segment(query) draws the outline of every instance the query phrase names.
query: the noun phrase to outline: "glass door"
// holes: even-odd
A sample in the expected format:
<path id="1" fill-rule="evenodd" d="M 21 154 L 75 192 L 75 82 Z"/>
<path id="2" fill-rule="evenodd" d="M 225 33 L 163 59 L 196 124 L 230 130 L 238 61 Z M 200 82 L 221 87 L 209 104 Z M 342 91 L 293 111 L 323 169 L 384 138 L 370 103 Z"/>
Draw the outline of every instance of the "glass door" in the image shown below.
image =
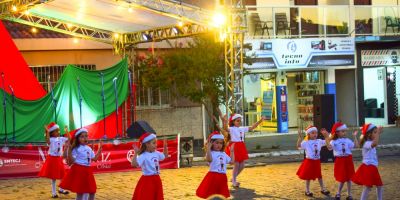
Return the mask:
<path id="1" fill-rule="evenodd" d="M 367 68 L 363 69 L 364 98 L 364 105 L 363 110 L 365 119 L 365 123 L 372 123 L 378 125 L 385 125 L 388 123 L 386 109 L 387 103 L 386 72 L 386 67 L 375 67 L 373 68 Z"/>

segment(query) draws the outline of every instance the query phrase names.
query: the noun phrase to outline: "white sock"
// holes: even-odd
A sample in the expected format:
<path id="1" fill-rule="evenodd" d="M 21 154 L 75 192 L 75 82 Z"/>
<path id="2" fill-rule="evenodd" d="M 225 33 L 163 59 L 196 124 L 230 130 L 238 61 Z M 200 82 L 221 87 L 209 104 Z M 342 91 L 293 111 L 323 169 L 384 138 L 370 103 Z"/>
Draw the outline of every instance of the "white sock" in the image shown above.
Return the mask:
<path id="1" fill-rule="evenodd" d="M 56 180 L 54 179 L 51 180 L 52 190 L 52 195 L 56 195 Z"/>
<path id="2" fill-rule="evenodd" d="M 377 200 L 382 200 L 383 198 L 383 187 L 382 186 L 378 186 L 377 189 Z"/>
<path id="3" fill-rule="evenodd" d="M 89 198 L 89 193 L 84 193 L 83 196 L 83 200 L 88 200 Z"/>
<path id="4" fill-rule="evenodd" d="M 309 193 L 310 191 L 310 180 L 306 180 L 305 183 L 306 181 L 306 192 Z"/>
<path id="5" fill-rule="evenodd" d="M 337 195 L 341 195 L 341 192 L 344 185 L 344 183 L 339 182 L 338 188 Z"/>
<path id="6" fill-rule="evenodd" d="M 360 200 L 367 200 L 368 199 L 368 195 L 371 189 L 371 187 L 368 187 L 364 186 L 361 196 Z"/>
<path id="7" fill-rule="evenodd" d="M 348 196 L 352 196 L 351 191 L 352 184 L 351 181 L 347 181 L 347 188 Z"/>

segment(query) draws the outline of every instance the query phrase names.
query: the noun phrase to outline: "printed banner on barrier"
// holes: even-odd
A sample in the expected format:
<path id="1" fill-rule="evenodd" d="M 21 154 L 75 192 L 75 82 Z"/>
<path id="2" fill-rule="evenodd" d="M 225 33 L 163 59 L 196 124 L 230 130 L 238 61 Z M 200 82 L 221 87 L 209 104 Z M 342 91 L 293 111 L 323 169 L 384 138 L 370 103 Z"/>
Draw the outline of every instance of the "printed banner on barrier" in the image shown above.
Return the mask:
<path id="1" fill-rule="evenodd" d="M 38 173 L 45 161 L 47 154 L 48 146 L 36 146 L 28 145 L 23 147 L 9 147 L 8 151 L 3 148 L 0 152 L 0 179 L 8 178 L 37 177 Z M 132 168 L 130 161 L 135 153 L 132 146 L 134 144 L 139 145 L 137 141 L 121 141 L 121 143 L 117 145 L 113 144 L 111 140 L 110 143 L 103 143 L 103 148 L 101 156 L 98 161 L 92 163 L 92 167 L 95 173 L 114 172 L 132 170 L 140 170 L 140 168 Z M 178 137 L 167 140 L 169 157 L 160 162 L 160 168 L 165 169 L 178 168 L 178 153 L 179 149 L 178 144 Z M 163 153 L 163 140 L 157 140 L 157 150 Z M 95 145 L 88 145 L 96 152 L 98 148 L 96 143 Z M 66 164 L 67 169 L 69 168 Z"/>
<path id="2" fill-rule="evenodd" d="M 297 69 L 315 67 L 340 66 L 350 66 L 354 65 L 355 43 L 353 38 L 345 38 L 316 38 L 294 39 L 275 39 L 271 40 L 265 39 L 255 39 L 247 40 L 245 45 L 250 47 L 251 50 L 246 52 L 247 56 L 254 57 L 251 59 L 252 65 L 243 65 L 247 69 Z"/>

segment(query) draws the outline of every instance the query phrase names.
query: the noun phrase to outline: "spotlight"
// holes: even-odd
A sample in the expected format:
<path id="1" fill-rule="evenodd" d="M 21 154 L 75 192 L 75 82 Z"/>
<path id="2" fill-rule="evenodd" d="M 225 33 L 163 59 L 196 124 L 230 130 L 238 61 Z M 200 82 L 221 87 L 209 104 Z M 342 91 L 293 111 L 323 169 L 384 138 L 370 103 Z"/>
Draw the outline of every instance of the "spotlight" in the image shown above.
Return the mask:
<path id="1" fill-rule="evenodd" d="M 151 41 L 152 39 L 152 38 L 149 34 L 143 33 L 142 36 L 145 41 Z"/>
<path id="2" fill-rule="evenodd" d="M 17 12 L 18 9 L 17 8 L 14 4 L 12 7 L 12 11 L 15 12 Z"/>
<path id="3" fill-rule="evenodd" d="M 182 34 L 183 33 L 181 29 L 178 27 L 173 27 L 172 30 L 175 34 Z"/>
<path id="4" fill-rule="evenodd" d="M 37 30 L 34 26 L 31 30 L 32 33 L 37 33 Z"/>
<path id="5" fill-rule="evenodd" d="M 179 27 L 182 27 L 184 23 L 181 21 L 179 21 L 178 24 Z"/>
<path id="6" fill-rule="evenodd" d="M 113 37 L 116 39 L 120 38 L 119 37 L 119 34 L 118 33 L 114 33 Z"/>

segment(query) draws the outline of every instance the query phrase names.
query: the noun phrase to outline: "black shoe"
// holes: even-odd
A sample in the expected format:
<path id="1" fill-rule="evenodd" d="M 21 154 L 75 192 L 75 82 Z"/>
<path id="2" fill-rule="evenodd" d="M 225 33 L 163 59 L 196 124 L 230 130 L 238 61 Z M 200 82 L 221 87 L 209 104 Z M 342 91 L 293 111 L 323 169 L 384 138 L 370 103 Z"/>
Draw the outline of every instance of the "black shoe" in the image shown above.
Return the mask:
<path id="1" fill-rule="evenodd" d="M 340 197 L 342 197 L 338 194 L 335 195 L 335 200 L 340 200 Z"/>
<path id="2" fill-rule="evenodd" d="M 50 197 L 53 198 L 58 198 L 58 195 L 56 194 L 54 194 Z"/>
<path id="3" fill-rule="evenodd" d="M 59 193 L 62 194 L 66 195 L 69 194 L 69 191 L 65 190 L 58 190 Z"/>
<path id="4" fill-rule="evenodd" d="M 305 192 L 305 195 L 309 197 L 313 197 L 313 193 L 309 192 Z"/>
<path id="5" fill-rule="evenodd" d="M 348 200 L 353 200 L 353 197 L 351 196 L 349 196 L 345 199 Z"/>
<path id="6" fill-rule="evenodd" d="M 321 193 L 325 195 L 329 195 L 331 193 L 329 191 L 325 189 L 326 190 L 322 190 Z"/>

